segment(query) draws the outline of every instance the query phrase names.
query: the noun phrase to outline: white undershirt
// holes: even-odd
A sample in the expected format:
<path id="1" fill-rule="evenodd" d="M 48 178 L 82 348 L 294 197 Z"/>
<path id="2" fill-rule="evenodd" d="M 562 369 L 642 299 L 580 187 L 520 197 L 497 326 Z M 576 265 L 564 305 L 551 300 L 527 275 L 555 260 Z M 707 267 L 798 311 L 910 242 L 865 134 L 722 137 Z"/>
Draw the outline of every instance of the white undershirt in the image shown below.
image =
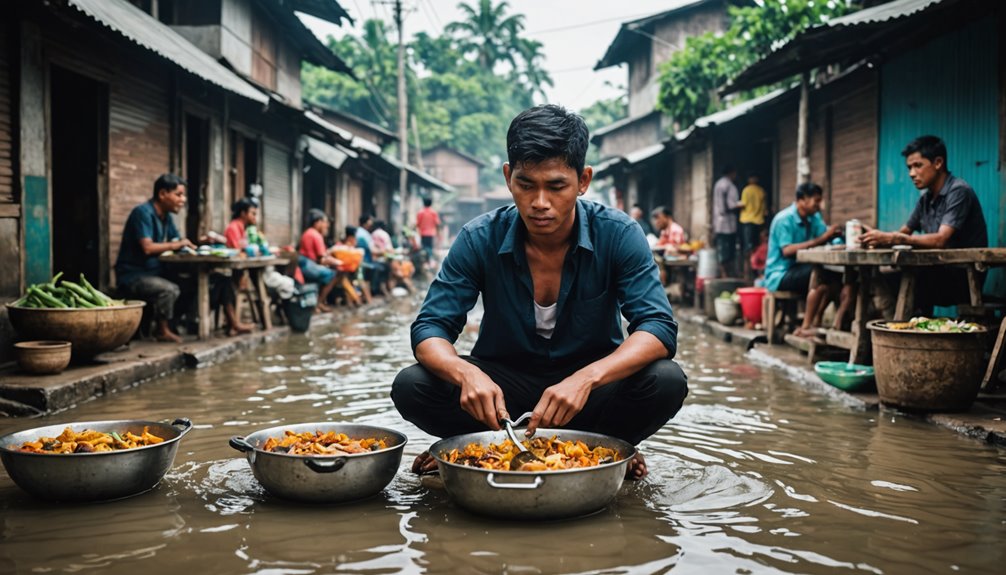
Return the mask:
<path id="1" fill-rule="evenodd" d="M 552 337 L 555 328 L 557 317 L 557 302 L 549 306 L 542 306 L 534 301 L 535 321 L 536 334 L 548 340 Z"/>

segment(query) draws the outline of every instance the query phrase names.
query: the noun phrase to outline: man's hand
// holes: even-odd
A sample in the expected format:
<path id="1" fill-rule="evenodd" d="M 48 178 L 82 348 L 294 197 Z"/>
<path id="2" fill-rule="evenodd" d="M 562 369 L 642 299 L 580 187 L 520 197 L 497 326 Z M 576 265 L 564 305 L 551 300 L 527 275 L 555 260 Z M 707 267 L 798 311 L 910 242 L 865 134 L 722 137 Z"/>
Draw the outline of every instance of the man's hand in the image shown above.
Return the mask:
<path id="1" fill-rule="evenodd" d="M 860 237 L 861 244 L 868 247 L 883 247 L 893 245 L 896 243 L 896 233 L 890 233 L 877 230 L 872 230 L 865 233 Z"/>
<path id="2" fill-rule="evenodd" d="M 323 255 L 321 259 L 321 265 L 328 266 L 326 267 L 336 268 L 342 265 L 343 263 L 342 261 L 332 256 L 328 255 Z"/>
<path id="3" fill-rule="evenodd" d="M 468 413 L 491 429 L 500 430 L 499 420 L 504 417 L 509 417 L 505 405 L 504 396 L 501 388 L 487 375 L 477 367 L 470 376 L 461 382 L 461 396 L 460 403 L 463 410 Z"/>
<path id="4" fill-rule="evenodd" d="M 842 226 L 838 224 L 831 224 L 828 228 L 825 234 L 826 240 L 827 242 L 834 238 L 842 235 L 843 231 Z"/>
<path id="5" fill-rule="evenodd" d="M 591 382 L 585 377 L 575 373 L 559 383 L 547 388 L 534 409 L 526 432 L 528 436 L 534 435 L 538 427 L 550 427 L 566 425 L 580 412 L 586 403 L 592 388 Z"/>
<path id="6" fill-rule="evenodd" d="M 191 249 L 197 249 L 197 246 L 190 241 L 188 238 L 184 238 L 172 242 L 172 248 L 175 252 L 183 248 L 187 247 Z"/>

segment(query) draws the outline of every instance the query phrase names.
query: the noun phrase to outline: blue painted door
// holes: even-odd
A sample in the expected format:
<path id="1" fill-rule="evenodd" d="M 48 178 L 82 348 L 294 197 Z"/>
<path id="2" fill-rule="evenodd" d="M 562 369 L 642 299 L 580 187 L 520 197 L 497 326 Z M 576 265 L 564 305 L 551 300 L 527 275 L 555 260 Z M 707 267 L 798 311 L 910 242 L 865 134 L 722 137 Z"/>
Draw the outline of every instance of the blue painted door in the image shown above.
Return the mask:
<path id="1" fill-rule="evenodd" d="M 984 211 L 990 245 L 1004 247 L 1004 191 L 998 162 L 999 146 L 999 116 L 997 108 L 997 95 L 999 78 L 996 19 L 988 18 L 941 37 L 883 64 L 881 71 L 880 138 L 878 165 L 878 223 L 883 230 L 897 229 L 905 223 L 919 196 L 910 179 L 900 152 L 907 143 L 919 135 L 930 134 L 941 137 L 947 145 L 949 170 L 968 182 L 976 191 Z M 999 270 L 990 275 L 985 287 L 987 293 L 1006 293 L 1006 274 Z"/>

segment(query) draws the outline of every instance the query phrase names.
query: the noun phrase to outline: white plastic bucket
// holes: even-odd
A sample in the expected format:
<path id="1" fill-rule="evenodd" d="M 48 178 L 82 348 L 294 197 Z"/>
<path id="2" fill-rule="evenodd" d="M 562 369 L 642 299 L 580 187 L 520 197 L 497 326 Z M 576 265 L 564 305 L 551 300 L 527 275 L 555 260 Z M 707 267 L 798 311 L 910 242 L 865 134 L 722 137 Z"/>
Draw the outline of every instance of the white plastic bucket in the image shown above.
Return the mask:
<path id="1" fill-rule="evenodd" d="M 705 248 L 698 251 L 698 256 L 697 277 L 702 278 L 716 278 L 718 275 L 718 266 L 716 250 L 712 248 Z"/>

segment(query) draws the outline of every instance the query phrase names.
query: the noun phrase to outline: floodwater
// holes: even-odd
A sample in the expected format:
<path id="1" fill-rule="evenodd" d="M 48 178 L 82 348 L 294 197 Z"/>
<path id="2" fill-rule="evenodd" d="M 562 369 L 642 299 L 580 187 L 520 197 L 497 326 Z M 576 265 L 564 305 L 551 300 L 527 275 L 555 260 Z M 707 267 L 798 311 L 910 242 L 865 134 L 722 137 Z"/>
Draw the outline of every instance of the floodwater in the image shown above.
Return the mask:
<path id="1" fill-rule="evenodd" d="M 1004 452 L 940 428 L 888 413 L 855 411 L 788 380 L 779 372 L 748 363 L 742 350 L 682 327 L 678 359 L 690 376 L 691 395 L 676 419 L 641 445 L 652 471 L 645 481 L 626 485 L 613 505 L 592 517 L 549 523 L 521 523 L 481 518 L 455 507 L 441 490 L 429 490 L 406 470 L 413 457 L 434 440 L 399 418 L 387 394 L 396 371 L 412 362 L 407 333 L 417 302 L 400 300 L 348 321 L 270 344 L 216 366 L 175 374 L 44 419 L 0 421 L 0 432 L 71 421 L 131 418 L 166 420 L 188 416 L 197 426 L 182 442 L 173 468 L 154 491 L 122 501 L 83 505 L 50 504 L 31 499 L 0 472 L 0 573 L 242 574 L 393 573 L 1002 573 L 1006 558 L 1006 458 Z M 278 424 L 328 420 L 367 423 L 401 429 L 410 437 L 400 473 L 383 493 L 366 501 L 337 506 L 295 504 L 270 497 L 257 484 L 243 455 L 229 448 L 227 438 Z M 475 334 L 465 333 L 461 346 L 470 347 Z"/>

